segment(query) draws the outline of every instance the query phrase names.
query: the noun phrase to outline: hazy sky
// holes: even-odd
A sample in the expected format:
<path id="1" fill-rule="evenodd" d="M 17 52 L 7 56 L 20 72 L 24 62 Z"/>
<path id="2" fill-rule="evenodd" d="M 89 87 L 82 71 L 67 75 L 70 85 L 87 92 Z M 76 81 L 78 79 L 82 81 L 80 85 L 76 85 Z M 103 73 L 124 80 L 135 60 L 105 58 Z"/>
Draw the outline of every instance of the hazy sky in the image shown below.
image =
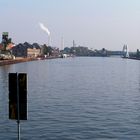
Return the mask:
<path id="1" fill-rule="evenodd" d="M 114 50 L 122 50 L 123 45 L 127 43 L 129 50 L 135 50 L 140 47 L 140 0 L 0 0 L 0 34 L 4 31 L 8 31 L 10 36 L 15 43 L 22 43 L 26 41 L 31 43 L 36 42 L 43 44 L 48 42 L 48 35 L 39 28 L 39 22 L 41 22 L 46 26 L 47 26 L 51 34 L 51 44 L 60 48 L 61 44 L 62 37 L 63 35 L 65 46 L 72 47 L 72 41 L 75 40 L 76 44 L 86 46 L 95 49 L 99 49 L 103 48 Z"/>

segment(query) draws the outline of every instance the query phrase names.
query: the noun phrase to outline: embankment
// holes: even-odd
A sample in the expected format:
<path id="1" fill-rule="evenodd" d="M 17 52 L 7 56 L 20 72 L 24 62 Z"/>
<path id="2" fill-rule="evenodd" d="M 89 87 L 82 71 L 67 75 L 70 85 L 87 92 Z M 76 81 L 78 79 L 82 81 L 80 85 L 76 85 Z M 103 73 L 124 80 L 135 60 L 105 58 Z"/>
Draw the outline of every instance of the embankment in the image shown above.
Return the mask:
<path id="1" fill-rule="evenodd" d="M 0 60 L 0 66 L 14 64 L 24 62 L 38 60 L 35 58 L 15 58 L 17 59 L 9 60 Z"/>

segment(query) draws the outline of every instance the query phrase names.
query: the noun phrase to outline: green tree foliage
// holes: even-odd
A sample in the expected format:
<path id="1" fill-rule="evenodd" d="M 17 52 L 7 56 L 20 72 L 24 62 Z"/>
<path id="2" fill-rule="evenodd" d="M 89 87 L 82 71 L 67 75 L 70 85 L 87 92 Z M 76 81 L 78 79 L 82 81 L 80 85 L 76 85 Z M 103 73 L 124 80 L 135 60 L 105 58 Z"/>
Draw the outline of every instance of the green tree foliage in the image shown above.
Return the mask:
<path id="1" fill-rule="evenodd" d="M 78 46 L 79 47 L 75 47 L 67 48 L 69 47 L 64 48 L 63 54 L 64 53 L 77 55 L 75 56 L 108 56 L 108 51 L 104 48 L 103 48 L 100 50 L 94 50 L 94 51 L 87 48 L 89 47 Z"/>
<path id="2" fill-rule="evenodd" d="M 52 50 L 53 50 L 49 45 L 48 47 L 45 43 L 42 48 L 43 48 L 43 54 L 48 55 L 48 54 L 51 55 L 52 54 Z"/>

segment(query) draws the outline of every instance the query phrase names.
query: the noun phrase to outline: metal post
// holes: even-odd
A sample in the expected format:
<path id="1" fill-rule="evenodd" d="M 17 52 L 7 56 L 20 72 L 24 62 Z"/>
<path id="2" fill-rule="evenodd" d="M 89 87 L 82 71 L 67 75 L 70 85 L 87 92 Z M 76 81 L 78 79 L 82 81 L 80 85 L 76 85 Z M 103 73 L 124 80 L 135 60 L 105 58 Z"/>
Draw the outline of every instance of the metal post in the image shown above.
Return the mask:
<path id="1" fill-rule="evenodd" d="M 19 85 L 18 76 L 18 72 L 17 74 L 17 127 L 18 131 L 17 129 L 18 133 L 18 140 L 20 140 L 20 113 L 19 110 L 20 112 L 19 105 Z"/>
<path id="2" fill-rule="evenodd" d="M 18 140 L 20 140 L 20 121 L 17 120 L 18 133 Z"/>

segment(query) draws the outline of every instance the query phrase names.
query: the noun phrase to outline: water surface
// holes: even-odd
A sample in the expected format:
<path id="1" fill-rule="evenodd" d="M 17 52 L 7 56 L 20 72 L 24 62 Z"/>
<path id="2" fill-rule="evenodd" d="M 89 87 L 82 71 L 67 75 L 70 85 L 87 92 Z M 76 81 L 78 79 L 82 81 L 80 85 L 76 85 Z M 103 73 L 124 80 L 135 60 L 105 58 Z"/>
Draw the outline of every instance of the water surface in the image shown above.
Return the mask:
<path id="1" fill-rule="evenodd" d="M 0 66 L 0 127 L 0 140 L 6 139 L 15 140 L 17 136 L 17 128 L 16 121 L 10 120 L 8 118 L 8 72 L 26 72 L 28 75 L 28 121 L 21 121 L 21 136 L 22 140 L 94 140 L 139 140 L 140 136 L 140 61 L 117 58 L 78 57 L 74 58 L 59 59 L 28 62 L 5 66 Z"/>

